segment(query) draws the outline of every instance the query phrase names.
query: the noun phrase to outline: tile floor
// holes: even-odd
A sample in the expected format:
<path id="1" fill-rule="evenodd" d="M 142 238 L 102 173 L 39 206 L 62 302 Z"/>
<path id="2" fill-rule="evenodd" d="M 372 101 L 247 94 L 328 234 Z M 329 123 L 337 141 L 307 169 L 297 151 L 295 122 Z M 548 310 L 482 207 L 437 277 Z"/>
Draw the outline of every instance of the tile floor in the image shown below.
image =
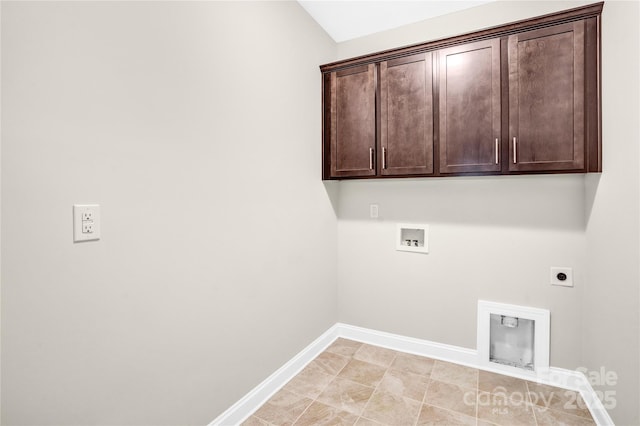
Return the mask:
<path id="1" fill-rule="evenodd" d="M 580 396 L 575 392 L 500 375 L 454 364 L 399 352 L 344 339 L 338 339 L 242 424 L 246 426 L 263 425 L 398 425 L 403 426 L 426 425 L 506 425 L 595 425 Z"/>

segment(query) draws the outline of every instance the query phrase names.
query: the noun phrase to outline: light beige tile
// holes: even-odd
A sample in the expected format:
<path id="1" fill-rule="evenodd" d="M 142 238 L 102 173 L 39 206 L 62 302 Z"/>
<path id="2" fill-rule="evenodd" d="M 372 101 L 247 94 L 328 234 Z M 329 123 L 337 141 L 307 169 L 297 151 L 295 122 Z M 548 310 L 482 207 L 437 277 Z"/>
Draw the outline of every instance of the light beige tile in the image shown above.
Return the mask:
<path id="1" fill-rule="evenodd" d="M 274 395 L 271 399 L 255 412 L 253 416 L 275 425 L 283 426 L 286 425 L 292 425 L 295 421 L 313 401 L 310 399 L 293 393 L 283 389 Z"/>
<path id="2" fill-rule="evenodd" d="M 363 417 L 360 417 L 356 423 L 355 426 L 385 426 L 385 425 Z"/>
<path id="3" fill-rule="evenodd" d="M 590 419 L 592 418 L 586 404 L 578 392 L 532 382 L 527 382 L 531 402 L 535 405 L 565 412 L 569 414 L 584 417 Z"/>
<path id="4" fill-rule="evenodd" d="M 339 338 L 327 348 L 326 351 L 340 355 L 349 357 L 353 356 L 356 351 L 362 346 L 362 343 L 342 338 Z"/>
<path id="5" fill-rule="evenodd" d="M 340 410 L 346 411 L 355 415 L 359 415 L 373 393 L 374 388 L 363 385 L 337 376 L 318 397 L 317 401 L 324 403 Z"/>
<path id="6" fill-rule="evenodd" d="M 242 426 L 270 426 L 272 425 L 268 422 L 257 417 L 253 416 L 252 416 L 244 422 L 243 421 Z"/>
<path id="7" fill-rule="evenodd" d="M 488 421 L 480 419 L 477 419 L 477 426 L 500 426 L 493 423 L 492 423 Z M 541 424 L 540 426 L 542 426 Z"/>
<path id="8" fill-rule="evenodd" d="M 591 425 L 595 424 L 580 395 L 575 392 L 427 358 L 393 351 L 339 338 L 252 416 L 244 422 L 243 426 L 311 425 L 356 425 L 360 426 L 452 424 L 486 426 L 536 425 L 547 425 Z"/>
<path id="9" fill-rule="evenodd" d="M 396 425 L 403 426 L 415 424 L 421 405 L 419 402 L 403 397 L 378 390 L 377 389 L 366 406 L 362 416 L 368 418 L 386 425 Z"/>
<path id="10" fill-rule="evenodd" d="M 356 359 L 366 362 L 382 366 L 387 368 L 392 363 L 396 356 L 398 352 L 392 350 L 367 344 L 363 344 L 353 356 Z"/>
<path id="11" fill-rule="evenodd" d="M 304 413 L 298 419 L 295 423 L 295 426 L 335 425 L 339 425 L 350 426 L 354 425 L 358 418 L 356 415 L 338 409 L 316 401 L 310 405 Z"/>
<path id="12" fill-rule="evenodd" d="M 527 395 L 527 386 L 526 381 L 517 378 L 485 371 L 479 371 L 478 386 L 479 391 L 482 391 L 496 394 L 499 393 L 505 393 L 510 394 L 517 393 L 521 395 Z"/>
<path id="13" fill-rule="evenodd" d="M 297 407 L 306 403 L 310 399 L 293 393 L 286 390 L 282 389 L 270 398 L 267 402 L 269 404 L 289 409 L 290 408 Z M 308 403 L 305 407 L 309 405 Z"/>
<path id="14" fill-rule="evenodd" d="M 527 399 L 511 398 L 513 395 L 501 394 L 491 394 L 487 392 L 478 392 L 478 407 L 477 414 L 478 418 L 498 425 L 508 426 L 527 425 L 535 426 L 536 422 L 532 407 L 527 401 Z"/>
<path id="15" fill-rule="evenodd" d="M 349 362 L 350 358 L 340 355 L 325 351 L 315 358 L 312 362 L 322 369 L 324 373 L 334 376 L 338 374 L 344 367 Z"/>
<path id="16" fill-rule="evenodd" d="M 341 371 L 338 376 L 344 378 L 357 382 L 366 386 L 376 387 L 382 379 L 386 370 L 384 367 L 354 359 L 352 359 Z"/>
<path id="17" fill-rule="evenodd" d="M 313 399 L 315 399 L 329 383 L 330 383 L 334 376 L 325 373 L 323 369 L 318 365 L 312 362 L 295 377 L 285 385 L 284 389 L 297 394 Z"/>
<path id="18" fill-rule="evenodd" d="M 547 425 L 570 426 L 589 426 L 597 424 L 592 419 L 579 416 L 575 416 L 562 411 L 555 410 L 542 407 L 534 407 L 535 414 L 538 425 Z"/>
<path id="19" fill-rule="evenodd" d="M 403 371 L 388 369 L 377 389 L 390 393 L 415 400 L 419 402 L 423 400 L 429 381 L 428 377 Z"/>
<path id="20" fill-rule="evenodd" d="M 431 380 L 428 386 L 424 402 L 428 404 L 460 413 L 465 415 L 472 416 L 476 416 L 476 405 L 477 391 L 474 389 L 464 388 L 457 385 Z"/>
<path id="21" fill-rule="evenodd" d="M 418 419 L 417 426 L 446 425 L 455 425 L 476 426 L 476 420 L 475 416 L 469 416 L 452 411 L 433 406 L 428 404 L 424 404 L 421 411 Z"/>
<path id="22" fill-rule="evenodd" d="M 431 379 L 468 388 L 477 389 L 478 377 L 478 370 L 473 368 L 447 362 L 436 360 L 431 373 Z"/>
<path id="23" fill-rule="evenodd" d="M 425 357 L 403 353 L 398 353 L 390 368 L 415 374 L 429 376 L 434 366 L 435 360 Z"/>

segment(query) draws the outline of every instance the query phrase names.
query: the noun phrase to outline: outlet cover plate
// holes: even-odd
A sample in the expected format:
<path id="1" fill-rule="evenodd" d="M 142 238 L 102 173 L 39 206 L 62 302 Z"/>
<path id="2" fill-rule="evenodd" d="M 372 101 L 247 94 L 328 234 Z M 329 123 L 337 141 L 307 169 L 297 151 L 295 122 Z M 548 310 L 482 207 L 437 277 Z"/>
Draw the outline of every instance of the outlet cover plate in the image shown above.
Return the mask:
<path id="1" fill-rule="evenodd" d="M 379 217 L 379 205 L 377 204 L 371 204 L 369 205 L 370 209 L 370 218 L 373 219 L 378 219 Z"/>
<path id="2" fill-rule="evenodd" d="M 100 206 L 96 204 L 73 204 L 73 228 L 74 242 L 93 241 L 100 239 Z"/>
<path id="3" fill-rule="evenodd" d="M 569 287 L 573 287 L 573 273 L 571 267 L 550 267 L 550 282 L 552 285 Z M 566 279 L 562 280 L 558 278 L 558 274 L 565 274 Z"/>

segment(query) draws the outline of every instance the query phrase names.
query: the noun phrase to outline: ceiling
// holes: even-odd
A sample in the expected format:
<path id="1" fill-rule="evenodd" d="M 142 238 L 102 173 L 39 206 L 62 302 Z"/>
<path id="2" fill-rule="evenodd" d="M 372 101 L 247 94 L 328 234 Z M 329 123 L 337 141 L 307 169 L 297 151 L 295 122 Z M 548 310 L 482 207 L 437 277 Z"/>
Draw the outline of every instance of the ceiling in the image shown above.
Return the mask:
<path id="1" fill-rule="evenodd" d="M 416 22 L 487 3 L 494 0 L 477 0 L 473 1 L 461 0 L 451 0 L 447 1 L 439 0 L 380 0 L 376 1 L 366 0 L 297 0 L 301 5 L 336 42 L 340 42 Z"/>

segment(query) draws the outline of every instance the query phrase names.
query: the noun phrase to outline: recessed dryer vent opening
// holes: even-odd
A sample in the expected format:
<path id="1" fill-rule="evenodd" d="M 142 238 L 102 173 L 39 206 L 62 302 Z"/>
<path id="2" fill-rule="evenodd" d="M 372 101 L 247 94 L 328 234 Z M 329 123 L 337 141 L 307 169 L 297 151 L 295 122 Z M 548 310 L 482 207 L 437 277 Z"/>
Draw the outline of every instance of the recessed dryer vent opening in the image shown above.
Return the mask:
<path id="1" fill-rule="evenodd" d="M 549 369 L 549 319 L 550 315 L 549 310 L 483 301 L 478 301 L 478 352 L 480 364 L 496 370 L 525 373 L 539 373 Z"/>
<path id="2" fill-rule="evenodd" d="M 494 314 L 490 314 L 490 362 L 501 364 L 524 369 L 534 371 L 535 321 L 530 319 Z"/>

